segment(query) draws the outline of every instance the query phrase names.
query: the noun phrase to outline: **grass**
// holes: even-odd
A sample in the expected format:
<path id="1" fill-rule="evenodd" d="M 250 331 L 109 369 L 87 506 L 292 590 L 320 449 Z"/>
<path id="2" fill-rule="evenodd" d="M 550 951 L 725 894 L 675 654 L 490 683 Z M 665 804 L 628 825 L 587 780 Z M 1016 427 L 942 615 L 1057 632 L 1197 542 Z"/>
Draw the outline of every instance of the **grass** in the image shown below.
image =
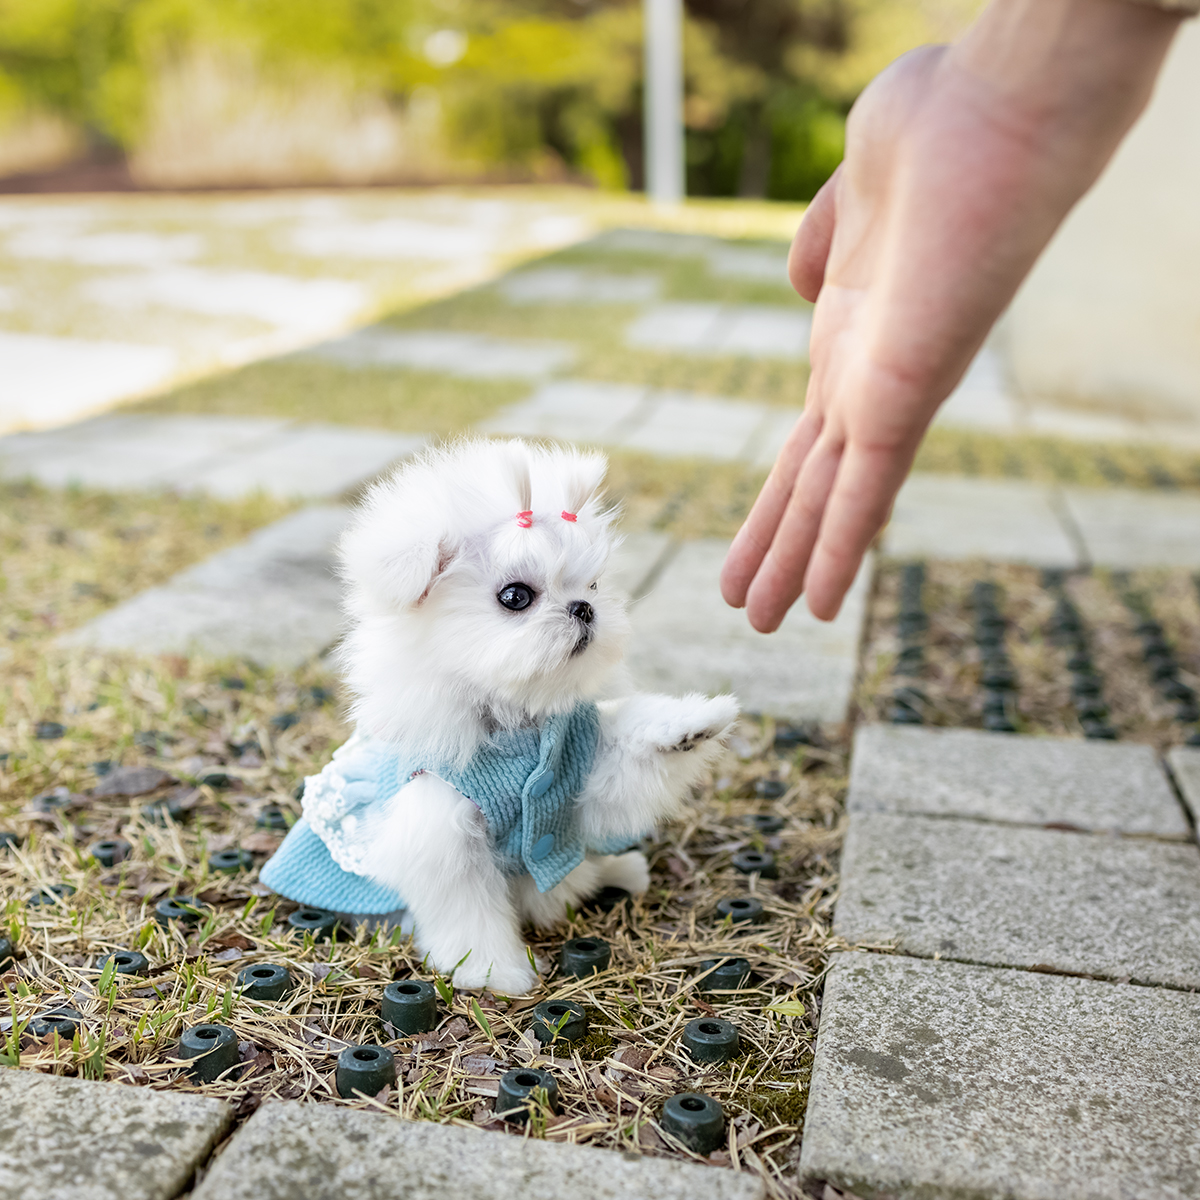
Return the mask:
<path id="1" fill-rule="evenodd" d="M 1072 699 L 1067 649 L 1053 643 L 1046 632 L 1057 599 L 1036 568 L 981 563 L 929 563 L 923 599 L 930 624 L 926 640 L 926 668 L 919 678 L 902 680 L 919 688 L 928 700 L 923 712 L 927 725 L 981 728 L 983 694 L 980 655 L 975 643 L 971 591 L 976 580 L 992 580 L 1002 587 L 1002 610 L 1008 624 L 1004 643 L 1019 680 L 1014 712 L 1019 733 L 1084 736 Z M 1146 598 L 1180 664 L 1179 679 L 1200 692 L 1200 593 L 1195 579 L 1185 570 L 1147 569 L 1123 576 L 1100 570 L 1069 574 L 1064 589 L 1081 614 L 1114 729 L 1122 741 L 1147 743 L 1161 749 L 1184 742 L 1197 726 L 1175 720 L 1176 708 L 1153 685 L 1135 628 L 1138 619 L 1123 599 L 1130 591 Z M 890 696 L 899 680 L 891 676 L 900 644 L 896 626 L 900 567 L 886 563 L 878 573 L 860 670 L 858 719 L 887 720 Z"/>
<path id="2" fill-rule="evenodd" d="M 589 982 L 549 975 L 535 998 L 450 995 L 436 1032 L 398 1039 L 379 1022 L 380 992 L 392 977 L 433 977 L 407 939 L 388 933 L 350 930 L 332 945 L 307 942 L 284 923 L 290 909 L 257 885 L 255 871 L 280 838 L 254 824 L 267 803 L 297 815 L 296 783 L 321 767 L 348 732 L 332 694 L 337 686 L 319 663 L 287 673 L 178 657 L 147 659 L 59 652 L 56 635 L 277 514 L 275 506 L 8 487 L 3 495 L 6 656 L 0 663 L 0 828 L 18 833 L 21 845 L 0 852 L 1 932 L 18 944 L 18 962 L 0 976 L 0 1017 L 10 1019 L 0 1050 L 7 1065 L 170 1090 L 196 1090 L 230 1099 L 243 1119 L 268 1096 L 352 1104 L 413 1118 L 494 1126 L 491 1097 L 499 1074 L 509 1066 L 546 1065 L 559 1077 L 563 1108 L 532 1123 L 533 1136 L 686 1158 L 656 1124 L 663 1099 L 697 1087 L 721 1099 L 730 1118 L 731 1140 L 711 1161 L 761 1174 L 773 1196 L 798 1197 L 794 1171 L 815 1033 L 818 995 L 828 953 L 847 764 L 844 745 L 776 755 L 770 721 L 744 723 L 736 749 L 697 798 L 686 820 L 647 845 L 654 885 L 644 899 L 613 911 L 576 913 L 569 926 L 532 942 L 535 952 L 552 963 L 564 938 L 587 932 L 613 944 L 613 966 Z M 729 506 L 747 489 L 731 468 L 719 487 L 699 488 L 711 471 L 705 464 L 655 464 L 629 458 L 614 466 L 614 488 L 644 525 L 716 532 L 729 517 L 710 498 Z M 337 1098 L 332 1079 L 337 1053 L 347 1043 L 389 1044 L 400 1063 L 399 1085 L 380 1097 L 348 1102 Z M 245 1065 L 215 1084 L 195 1085 L 176 1056 L 181 1030 L 213 1019 L 236 1029 Z M 579 1046 L 538 1047 L 526 1033 L 532 1003 L 547 997 L 578 997 L 591 1013 L 591 1035 Z M 746 1052 L 729 1065 L 700 1068 L 679 1047 L 680 1029 L 690 1017 L 715 1013 L 738 1023 Z M 258 1004 L 238 997 L 236 970 L 258 961 L 285 962 L 299 986 L 284 1002 Z M 106 763 L 159 766 L 173 778 L 153 793 L 126 799 L 93 795 Z M 701 997 L 694 982 L 704 959 L 728 955 L 747 956 L 758 973 L 752 990 Z M 28 1020 L 66 1002 L 84 1014 L 82 1030 L 71 1042 L 34 1039 Z M 767 921 L 741 930 L 715 920 L 716 899 L 750 890 L 767 905 Z M 197 927 L 160 926 L 151 915 L 158 898 L 196 895 L 207 911 Z M 778 883 L 741 875 L 730 864 L 734 851 L 767 845 L 782 864 Z M 118 948 L 140 949 L 152 964 L 146 977 L 105 975 L 98 960 Z M 256 869 L 229 877 L 208 869 L 208 855 L 236 844 L 252 852 Z M 106 870 L 87 854 L 90 843 L 117 835 L 132 843 L 130 858 Z M 143 804 L 168 795 L 182 805 L 180 820 L 161 827 L 142 815 Z M 785 828 L 765 843 L 741 819 L 761 810 L 779 813 Z M 27 907 L 32 892 L 61 882 L 77 889 L 61 906 Z M 786 795 L 764 802 L 753 789 L 763 775 L 784 780 Z M 64 726 L 62 737 L 38 738 L 38 724 L 49 720 Z M 33 802 L 58 788 L 57 803 Z"/>

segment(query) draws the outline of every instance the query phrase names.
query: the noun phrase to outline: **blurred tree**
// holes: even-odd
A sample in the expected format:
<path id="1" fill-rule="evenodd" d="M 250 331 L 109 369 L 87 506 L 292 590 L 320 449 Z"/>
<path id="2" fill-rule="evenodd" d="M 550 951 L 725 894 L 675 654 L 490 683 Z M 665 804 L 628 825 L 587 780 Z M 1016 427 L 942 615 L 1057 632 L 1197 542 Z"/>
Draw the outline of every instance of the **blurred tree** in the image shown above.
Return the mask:
<path id="1" fill-rule="evenodd" d="M 574 171 L 612 188 L 641 185 L 642 0 L 0 0 L 0 114 L 20 108 L 57 112 L 85 131 L 93 144 L 136 149 L 153 122 L 159 79 L 199 52 L 238 57 L 267 80 L 298 87 L 329 80 L 385 99 L 400 110 L 416 96 L 437 95 L 451 154 L 478 167 L 503 167 L 542 176 Z M 809 198 L 840 161 L 845 114 L 858 90 L 890 58 L 919 42 L 955 34 L 982 0 L 686 0 L 685 53 L 688 185 L 692 194 Z"/>

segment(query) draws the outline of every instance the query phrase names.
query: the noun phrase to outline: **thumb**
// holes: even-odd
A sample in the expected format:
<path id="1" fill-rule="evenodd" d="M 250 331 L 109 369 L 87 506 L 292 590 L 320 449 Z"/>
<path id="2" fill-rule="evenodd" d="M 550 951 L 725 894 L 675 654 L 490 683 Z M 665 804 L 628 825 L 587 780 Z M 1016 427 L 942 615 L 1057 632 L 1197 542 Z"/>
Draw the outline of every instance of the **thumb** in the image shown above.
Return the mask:
<path id="1" fill-rule="evenodd" d="M 836 222 L 836 195 L 842 169 L 840 165 L 818 192 L 805 213 L 789 252 L 788 271 L 791 284 L 804 299 L 815 302 L 823 284 L 825 270 Z"/>

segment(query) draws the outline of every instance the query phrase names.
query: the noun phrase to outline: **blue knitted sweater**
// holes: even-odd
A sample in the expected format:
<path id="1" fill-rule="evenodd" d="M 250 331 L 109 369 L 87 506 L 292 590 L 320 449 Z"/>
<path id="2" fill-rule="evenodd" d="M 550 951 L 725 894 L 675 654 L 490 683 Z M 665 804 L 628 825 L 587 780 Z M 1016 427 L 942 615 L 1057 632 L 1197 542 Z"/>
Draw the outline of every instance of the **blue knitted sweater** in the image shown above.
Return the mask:
<path id="1" fill-rule="evenodd" d="M 611 853 L 629 846 L 630 838 L 620 838 L 620 845 L 585 845 L 575 826 L 574 802 L 591 770 L 599 735 L 599 715 L 594 704 L 581 704 L 569 713 L 550 717 L 542 726 L 500 733 L 480 749 L 464 769 L 416 758 L 401 746 L 355 733 L 319 774 L 305 779 L 304 814 L 260 873 L 260 880 L 278 893 L 306 905 L 348 913 L 386 913 L 405 907 L 402 897 L 367 876 L 365 864 L 375 821 L 385 803 L 415 775 L 426 771 L 446 781 L 474 803 L 484 815 L 501 868 L 508 874 L 530 873 L 541 893 L 551 889 L 581 862 L 586 852 Z"/>

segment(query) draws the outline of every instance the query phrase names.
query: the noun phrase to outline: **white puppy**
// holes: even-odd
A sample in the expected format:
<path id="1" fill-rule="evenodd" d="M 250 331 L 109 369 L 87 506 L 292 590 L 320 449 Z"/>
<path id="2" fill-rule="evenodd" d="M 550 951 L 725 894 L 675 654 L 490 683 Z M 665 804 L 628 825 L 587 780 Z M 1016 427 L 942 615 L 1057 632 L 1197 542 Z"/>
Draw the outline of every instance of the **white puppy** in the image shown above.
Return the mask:
<path id="1" fill-rule="evenodd" d="M 603 456 L 510 443 L 471 441 L 428 452 L 370 490 L 340 545 L 351 628 L 338 654 L 351 692 L 357 732 L 322 773 L 307 780 L 303 817 L 263 872 L 265 883 L 303 903 L 355 913 L 408 907 L 419 947 L 461 987 L 524 994 L 538 979 L 520 931 L 525 920 L 546 928 L 607 885 L 642 893 L 650 883 L 646 861 L 637 850 L 616 854 L 674 815 L 716 759 L 738 711 L 733 697 L 635 695 L 596 703 L 621 663 L 628 627 L 622 598 L 605 586 L 604 569 L 616 539 L 598 494 L 606 466 Z"/>

